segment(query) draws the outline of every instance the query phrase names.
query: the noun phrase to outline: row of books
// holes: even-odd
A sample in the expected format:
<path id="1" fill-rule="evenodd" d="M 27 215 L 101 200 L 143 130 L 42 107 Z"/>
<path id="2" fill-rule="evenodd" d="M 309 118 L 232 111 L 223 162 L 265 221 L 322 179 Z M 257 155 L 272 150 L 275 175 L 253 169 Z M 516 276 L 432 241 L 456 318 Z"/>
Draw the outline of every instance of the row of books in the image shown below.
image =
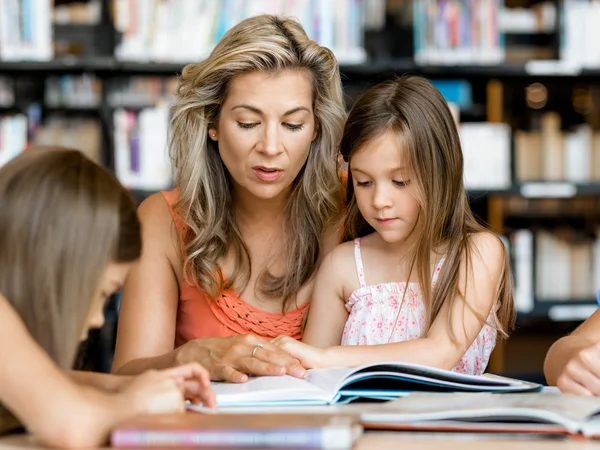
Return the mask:
<path id="1" fill-rule="evenodd" d="M 600 29 L 597 27 L 600 20 L 600 0 L 562 0 L 561 4 L 562 8 L 562 19 L 560 31 L 560 59 L 565 65 L 577 68 L 596 68 L 600 67 L 600 48 L 598 45 L 600 38 Z"/>
<path id="2" fill-rule="evenodd" d="M 89 158 L 101 163 L 101 138 L 100 125 L 96 119 L 81 118 L 48 117 L 43 124 L 36 118 L 37 114 L 33 108 L 28 113 L 29 117 L 24 114 L 7 115 L 0 118 L 0 167 L 6 163 L 26 149 L 30 145 L 43 145 L 58 146 L 81 149 Z"/>
<path id="3" fill-rule="evenodd" d="M 527 131 L 519 130 L 515 131 L 514 141 L 515 145 L 515 179 L 520 182 L 527 181 L 564 181 L 581 184 L 600 181 L 600 131 L 594 130 L 587 124 L 582 124 L 571 130 L 561 130 L 561 118 L 557 112 L 546 112 L 541 116 L 540 129 Z"/>
<path id="4" fill-rule="evenodd" d="M 169 110 L 165 105 L 135 111 L 120 109 L 114 112 L 114 131 L 115 165 L 116 175 L 123 184 L 131 189 L 150 190 L 160 190 L 170 187 L 172 173 L 167 151 L 167 133 Z"/>
<path id="5" fill-rule="evenodd" d="M 170 101 L 172 97 L 161 83 L 157 83 L 151 79 L 138 80 L 143 88 L 131 90 L 115 91 L 114 100 L 117 110 L 114 114 L 115 141 L 115 154 L 119 178 L 132 188 L 145 189 L 161 189 L 170 183 L 170 172 L 166 155 L 166 143 Z M 580 130 L 569 135 L 566 148 L 558 147 L 551 140 L 542 148 L 553 150 L 547 154 L 541 151 L 541 146 L 531 146 L 533 132 L 517 131 L 515 141 L 516 162 L 516 180 L 520 182 L 546 180 L 554 181 L 565 180 L 575 183 L 587 183 L 600 180 L 600 138 L 598 132 L 593 133 L 583 124 Z M 466 188 L 473 190 L 502 190 L 512 187 L 511 166 L 511 129 L 507 123 L 459 123 L 459 131 L 463 150 Z M 19 152 L 19 147 L 5 154 L 4 162 Z M 140 107 L 130 110 L 120 108 L 119 104 L 133 108 L 136 104 Z M 68 121 L 64 118 L 64 128 L 69 130 Z M 154 103 L 157 107 L 146 107 Z M 583 141 L 588 145 L 581 147 Z M 12 123 L 10 116 L 7 123 Z M 75 123 L 73 129 L 78 129 Z M 20 143 L 21 139 L 13 141 Z"/>
<path id="6" fill-rule="evenodd" d="M 56 76 L 48 76 L 45 81 L 45 105 L 52 107 L 68 107 L 95 108 L 99 106 L 101 102 L 102 92 L 102 83 L 94 74 L 66 75 Z"/>
<path id="7" fill-rule="evenodd" d="M 515 284 L 515 303 L 517 312 L 528 313 L 533 311 L 536 301 L 552 301 L 589 300 L 592 304 L 600 287 L 600 234 L 594 239 L 581 237 L 572 230 L 565 229 L 552 232 L 541 230 L 522 229 L 510 234 L 510 246 L 513 263 Z"/>
<path id="8" fill-rule="evenodd" d="M 364 11 L 375 11 L 364 7 L 365 0 L 222 0 L 115 0 L 115 24 L 117 29 L 123 33 L 123 37 L 115 52 L 117 59 L 143 61 L 197 61 L 207 56 L 215 45 L 230 28 L 245 18 L 264 13 L 281 14 L 297 18 L 311 38 L 332 50 L 340 62 L 359 63 L 365 60 L 366 54 L 363 45 L 364 23 Z"/>
<path id="9" fill-rule="evenodd" d="M 414 26 L 414 60 L 420 64 L 498 64 L 504 60 L 503 34 L 499 27 L 499 17 L 502 5 L 502 0 L 413 0 Z"/>
<path id="10" fill-rule="evenodd" d="M 0 59 L 13 61 L 24 60 L 49 60 L 53 57 L 52 34 L 52 2 L 48 0 L 0 0 Z"/>
<path id="11" fill-rule="evenodd" d="M 131 108 L 137 107 L 139 108 L 157 105 L 168 105 L 173 102 L 175 93 L 177 88 L 177 78 L 173 77 L 137 76 L 135 77 L 119 78 L 111 80 L 107 95 L 108 104 L 112 107 Z"/>

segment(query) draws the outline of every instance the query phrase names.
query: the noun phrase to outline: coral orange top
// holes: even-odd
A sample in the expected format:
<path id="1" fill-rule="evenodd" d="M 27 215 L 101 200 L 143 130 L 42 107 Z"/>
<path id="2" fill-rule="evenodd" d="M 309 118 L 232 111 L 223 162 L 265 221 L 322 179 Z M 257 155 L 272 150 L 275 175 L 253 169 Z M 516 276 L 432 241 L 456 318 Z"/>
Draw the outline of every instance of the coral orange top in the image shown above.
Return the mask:
<path id="1" fill-rule="evenodd" d="M 284 314 L 267 312 L 256 308 L 248 304 L 232 289 L 225 290 L 215 299 L 198 287 L 182 280 L 177 316 L 175 344 L 176 347 L 196 338 L 209 337 L 224 337 L 251 333 L 268 340 L 272 339 L 280 335 L 287 335 L 300 340 L 302 336 L 302 323 L 308 307 L 308 302 L 295 309 Z M 179 235 L 183 237 L 183 224 L 172 208 L 178 199 L 178 194 L 177 190 L 161 192 L 169 206 Z"/>

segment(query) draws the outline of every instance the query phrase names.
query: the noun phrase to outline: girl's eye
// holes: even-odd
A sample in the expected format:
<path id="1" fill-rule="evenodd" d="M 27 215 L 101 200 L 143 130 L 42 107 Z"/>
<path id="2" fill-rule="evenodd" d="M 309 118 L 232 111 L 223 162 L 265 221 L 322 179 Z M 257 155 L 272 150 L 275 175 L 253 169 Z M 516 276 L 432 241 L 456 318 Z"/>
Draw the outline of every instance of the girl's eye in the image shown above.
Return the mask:
<path id="1" fill-rule="evenodd" d="M 251 129 L 258 125 L 258 123 L 253 123 L 239 122 L 238 120 L 237 124 L 239 128 L 246 129 Z"/>
<path id="2" fill-rule="evenodd" d="M 284 123 L 284 126 L 293 131 L 298 131 L 302 129 L 303 129 L 304 125 L 302 124 L 298 124 Z"/>
<path id="3" fill-rule="evenodd" d="M 366 187 L 370 185 L 370 181 L 366 181 L 362 182 L 358 181 L 356 183 L 357 187 Z"/>
<path id="4" fill-rule="evenodd" d="M 400 181 L 396 180 L 393 180 L 393 183 L 397 186 L 402 187 L 407 186 L 410 182 L 410 180 Z"/>

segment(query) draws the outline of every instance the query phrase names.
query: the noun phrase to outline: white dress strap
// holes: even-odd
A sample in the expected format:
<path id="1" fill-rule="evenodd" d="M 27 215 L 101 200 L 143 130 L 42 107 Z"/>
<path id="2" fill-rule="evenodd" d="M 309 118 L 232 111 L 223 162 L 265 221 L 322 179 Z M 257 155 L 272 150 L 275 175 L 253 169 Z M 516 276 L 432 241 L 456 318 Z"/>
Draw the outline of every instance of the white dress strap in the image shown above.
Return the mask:
<path id="1" fill-rule="evenodd" d="M 360 238 L 354 239 L 354 247 L 355 261 L 357 272 L 359 282 L 361 289 L 367 286 L 365 279 L 364 271 L 361 254 L 360 247 Z"/>
<path id="2" fill-rule="evenodd" d="M 433 274 L 432 281 L 432 287 L 434 287 L 437 281 L 441 270 L 446 258 L 444 255 L 437 264 Z"/>

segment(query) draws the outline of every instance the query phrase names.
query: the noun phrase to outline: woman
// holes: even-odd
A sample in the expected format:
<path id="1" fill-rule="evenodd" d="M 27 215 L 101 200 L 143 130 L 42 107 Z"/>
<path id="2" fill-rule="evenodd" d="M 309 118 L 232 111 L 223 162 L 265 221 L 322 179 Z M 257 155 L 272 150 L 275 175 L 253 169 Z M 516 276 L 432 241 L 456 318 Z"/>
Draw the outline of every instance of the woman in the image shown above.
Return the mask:
<path id="1" fill-rule="evenodd" d="M 201 362 L 209 371 L 213 379 L 245 382 L 248 374 L 304 376 L 305 370 L 287 354 L 268 341 L 282 334 L 299 338 L 312 289 L 314 274 L 323 255 L 337 244 L 338 217 L 342 196 L 337 170 L 337 148 L 345 116 L 339 69 L 332 53 L 309 39 L 299 24 L 292 20 L 265 15 L 250 18 L 233 27 L 222 39 L 207 60 L 184 68 L 171 120 L 171 152 L 176 172 L 176 190 L 152 196 L 140 206 L 144 245 L 142 257 L 126 282 L 120 314 L 114 371 L 126 374 L 139 373 L 148 368 L 166 368 L 185 361 Z"/>

